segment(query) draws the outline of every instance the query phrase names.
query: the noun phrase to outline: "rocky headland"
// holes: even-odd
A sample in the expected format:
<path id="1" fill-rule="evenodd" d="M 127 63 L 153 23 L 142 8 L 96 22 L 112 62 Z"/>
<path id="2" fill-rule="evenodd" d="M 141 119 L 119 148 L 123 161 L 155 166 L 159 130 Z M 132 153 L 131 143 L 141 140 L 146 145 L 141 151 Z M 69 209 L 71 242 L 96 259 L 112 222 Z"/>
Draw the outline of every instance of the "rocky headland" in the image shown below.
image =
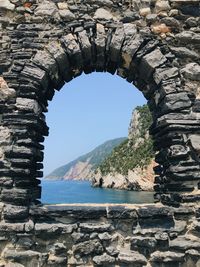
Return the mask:
<path id="1" fill-rule="evenodd" d="M 154 183 L 154 175 L 153 168 L 155 165 L 153 147 L 151 138 L 148 131 L 152 121 L 151 114 L 146 104 L 144 106 L 136 108 L 133 112 L 130 124 L 128 138 L 121 144 L 115 148 L 112 152 L 99 166 L 96 170 L 94 177 L 92 181 L 93 186 L 97 186 L 101 187 L 121 189 L 140 191 L 152 191 Z"/>
<path id="2" fill-rule="evenodd" d="M 139 191 L 153 191 L 154 176 L 153 169 L 155 165 L 151 138 L 149 135 L 148 130 L 152 122 L 151 114 L 147 106 L 146 105 L 136 108 L 133 112 L 129 128 L 128 138 L 119 138 L 107 141 L 90 152 L 67 164 L 55 170 L 45 178 L 51 179 L 78 180 L 91 180 L 93 186 L 98 187 L 112 188 Z"/>

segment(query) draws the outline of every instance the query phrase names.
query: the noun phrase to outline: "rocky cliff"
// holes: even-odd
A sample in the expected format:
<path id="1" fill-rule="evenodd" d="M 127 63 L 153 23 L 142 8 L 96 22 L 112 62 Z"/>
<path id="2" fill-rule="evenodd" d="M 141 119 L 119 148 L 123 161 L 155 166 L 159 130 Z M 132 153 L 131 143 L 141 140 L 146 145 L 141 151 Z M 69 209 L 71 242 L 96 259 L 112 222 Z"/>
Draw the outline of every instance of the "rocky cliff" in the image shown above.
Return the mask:
<path id="1" fill-rule="evenodd" d="M 126 138 L 121 137 L 123 138 L 119 138 L 107 141 L 90 152 L 65 165 L 58 168 L 46 177 L 48 179 L 65 179 L 84 180 L 90 180 L 94 175 L 94 171 L 104 160 L 112 151 L 112 150 L 126 139 Z"/>
<path id="2" fill-rule="evenodd" d="M 148 130 L 152 122 L 151 114 L 146 104 L 144 106 L 136 108 L 133 113 L 129 129 L 129 134 L 128 139 L 118 146 L 113 151 L 99 166 L 96 170 L 95 175 L 92 181 L 93 186 L 107 187 L 112 188 L 132 190 L 143 190 L 148 191 L 153 189 L 154 177 L 153 167 L 155 166 L 153 149 L 151 137 L 150 138 Z"/>
<path id="3" fill-rule="evenodd" d="M 90 152 L 65 165 L 58 168 L 46 177 L 48 179 L 56 179 L 91 180 L 93 186 L 98 187 L 114 188 L 118 189 L 135 190 L 139 191 L 140 190 L 149 191 L 153 189 L 154 177 L 153 167 L 155 166 L 153 149 L 151 137 L 149 135 L 148 130 L 152 122 L 151 114 L 146 104 L 144 106 L 136 108 L 133 112 L 129 128 L 128 138 L 119 138 L 107 141 Z"/>

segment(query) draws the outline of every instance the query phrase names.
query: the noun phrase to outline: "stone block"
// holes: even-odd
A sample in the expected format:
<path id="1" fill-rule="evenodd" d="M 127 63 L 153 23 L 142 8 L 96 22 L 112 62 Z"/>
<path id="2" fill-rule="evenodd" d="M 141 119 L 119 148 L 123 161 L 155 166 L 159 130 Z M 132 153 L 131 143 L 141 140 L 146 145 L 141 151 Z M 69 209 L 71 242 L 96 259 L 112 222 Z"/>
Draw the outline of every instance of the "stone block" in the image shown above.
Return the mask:
<path id="1" fill-rule="evenodd" d="M 107 10 L 103 8 L 98 8 L 100 9 L 97 9 L 94 15 L 94 19 L 101 20 L 105 20 L 109 21 L 114 19 L 113 15 Z"/>
<path id="2" fill-rule="evenodd" d="M 46 0 L 40 3 L 39 4 L 35 10 L 34 14 L 37 16 L 54 16 L 57 12 L 58 10 L 56 4 L 50 1 L 46 1 Z"/>
<path id="3" fill-rule="evenodd" d="M 15 9 L 15 5 L 12 3 L 10 2 L 12 1 L 6 0 L 1 0 L 0 3 L 0 10 L 1 8 L 4 9 L 13 11 Z"/>
<path id="4" fill-rule="evenodd" d="M 123 206 L 109 206 L 107 212 L 107 217 L 110 219 L 137 219 L 138 215 L 137 214 L 136 209 L 130 209 Z"/>
<path id="5" fill-rule="evenodd" d="M 167 61 L 166 57 L 162 54 L 159 48 L 156 48 L 155 50 L 150 53 L 146 55 L 142 58 L 141 63 L 139 67 L 140 73 L 141 78 L 145 80 L 146 81 L 148 81 L 151 77 L 156 68 L 163 64 Z"/>
<path id="6" fill-rule="evenodd" d="M 191 80 L 195 80 L 200 81 L 200 65 L 196 63 L 189 63 L 182 69 L 181 70 L 181 71 L 185 78 L 187 78 Z"/>
<path id="7" fill-rule="evenodd" d="M 182 110 L 191 107 L 192 103 L 187 93 L 185 92 L 181 92 L 179 93 L 167 95 L 166 96 L 163 100 L 159 105 L 159 106 L 161 109 L 162 114 L 168 113 L 177 110 L 177 111 Z"/>
<path id="8" fill-rule="evenodd" d="M 28 209 L 28 207 L 21 206 L 7 205 L 9 204 L 5 205 L 3 212 L 4 218 L 6 220 L 11 220 L 18 221 L 16 220 L 20 221 L 19 220 L 27 219 L 29 214 Z"/>
<path id="9" fill-rule="evenodd" d="M 87 241 L 73 245 L 72 249 L 74 254 L 77 255 L 84 256 L 89 255 L 94 253 L 97 254 L 97 255 L 102 253 L 104 249 L 100 242 L 97 240 L 90 240 L 88 241 Z"/>
<path id="10" fill-rule="evenodd" d="M 110 45 L 110 52 L 109 56 L 111 61 L 114 62 L 118 63 L 119 61 L 119 60 L 121 49 L 125 36 L 124 28 L 122 27 L 118 27 L 115 32 L 112 38 Z"/>
<path id="11" fill-rule="evenodd" d="M 102 266 L 103 265 L 105 266 L 111 264 L 115 262 L 115 258 L 111 256 L 109 256 L 109 255 L 105 253 L 99 256 L 95 256 L 93 259 L 93 262 L 98 265 Z"/>
<path id="12" fill-rule="evenodd" d="M 113 228 L 111 224 L 105 223 L 80 223 L 79 227 L 82 233 L 83 232 L 89 233 L 94 232 L 99 232 L 99 233 L 107 231 L 109 232 L 113 230 Z"/>
<path id="13" fill-rule="evenodd" d="M 120 263 L 125 264 L 133 264 L 133 263 L 137 266 L 141 266 L 141 267 L 145 265 L 147 262 L 147 260 L 145 256 L 135 251 L 121 251 L 118 256 L 118 259 Z"/>
<path id="14" fill-rule="evenodd" d="M 151 257 L 150 261 L 153 262 L 165 263 L 169 263 L 171 262 L 175 266 L 176 262 L 178 262 L 180 267 L 180 263 L 183 262 L 184 262 L 184 253 L 181 253 L 169 251 L 164 252 L 160 251 L 158 251 L 154 252 L 151 256 Z"/>

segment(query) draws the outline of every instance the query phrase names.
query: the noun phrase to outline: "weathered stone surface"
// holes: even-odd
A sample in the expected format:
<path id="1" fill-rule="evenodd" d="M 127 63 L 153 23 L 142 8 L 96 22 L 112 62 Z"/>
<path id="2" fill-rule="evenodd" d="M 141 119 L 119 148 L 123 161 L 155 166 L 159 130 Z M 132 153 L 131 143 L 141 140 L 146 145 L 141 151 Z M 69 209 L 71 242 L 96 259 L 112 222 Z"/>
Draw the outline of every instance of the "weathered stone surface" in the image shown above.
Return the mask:
<path id="1" fill-rule="evenodd" d="M 199 238 L 198 238 L 194 236 L 181 236 L 171 241 L 170 242 L 170 248 L 175 249 L 180 251 L 184 251 L 192 248 L 193 249 L 199 249 L 200 247 L 200 242 Z"/>
<path id="2" fill-rule="evenodd" d="M 3 102 L 4 102 L 10 99 L 15 98 L 16 94 L 15 90 L 8 87 L 8 86 L 5 80 L 1 77 L 0 78 L 0 99 L 1 99 L 0 101 Z"/>
<path id="3" fill-rule="evenodd" d="M 93 259 L 94 263 L 98 265 L 103 265 L 110 264 L 115 262 L 115 258 L 110 256 L 105 253 L 104 254 L 99 256 L 95 256 Z"/>
<path id="4" fill-rule="evenodd" d="M 38 6 L 35 11 L 35 15 L 38 16 L 52 16 L 56 14 L 57 10 L 57 6 L 51 1 L 48 1 L 44 0 L 46 1 L 41 2 Z"/>
<path id="5" fill-rule="evenodd" d="M 91 223 L 81 223 L 79 226 L 81 231 L 84 232 L 85 232 L 89 233 L 94 231 L 99 232 L 111 231 L 112 229 L 112 225 L 110 224 L 103 223 L 99 224 Z"/>
<path id="6" fill-rule="evenodd" d="M 111 14 L 112 13 L 103 8 L 99 8 L 99 10 L 98 8 L 94 15 L 94 19 L 103 20 L 113 20 L 113 15 Z"/>
<path id="7" fill-rule="evenodd" d="M 133 251 L 135 252 L 129 251 L 123 251 L 125 252 L 120 252 L 119 256 L 118 254 L 118 259 L 120 263 L 124 263 L 129 264 L 134 262 L 134 264 L 139 264 L 143 265 L 147 263 L 147 259 L 142 254 L 138 254 L 140 253 Z"/>
<path id="8" fill-rule="evenodd" d="M 143 57 L 141 62 L 140 69 L 141 76 L 144 77 L 145 80 L 148 80 L 151 76 L 155 70 L 155 69 L 161 65 L 166 62 L 167 59 L 165 57 L 158 48 L 152 52 L 148 54 Z"/>
<path id="9" fill-rule="evenodd" d="M 40 235 L 41 233 L 48 234 L 55 233 L 59 234 L 64 233 L 70 234 L 74 231 L 73 230 L 77 228 L 77 225 L 75 224 L 69 224 L 67 225 L 59 223 L 51 223 L 53 224 L 47 223 L 37 223 L 35 226 L 35 228 L 36 234 Z"/>
<path id="10" fill-rule="evenodd" d="M 27 111 L 34 111 L 35 114 L 40 114 L 41 112 L 41 108 L 36 100 L 24 98 L 19 98 L 19 96 L 16 100 L 16 106 L 18 110 Z"/>
<path id="11" fill-rule="evenodd" d="M 15 5 L 12 3 L 10 2 L 12 1 L 6 0 L 1 0 L 0 3 L 0 9 L 3 8 L 4 9 L 13 11 L 15 9 Z"/>
<path id="12" fill-rule="evenodd" d="M 154 252 L 151 256 L 151 257 L 150 261 L 155 262 L 183 262 L 184 260 L 184 254 L 182 253 L 173 252 L 169 251 L 165 252 L 159 251 Z"/>
<path id="13" fill-rule="evenodd" d="M 170 49 L 177 57 L 184 58 L 190 58 L 197 59 L 199 58 L 199 54 L 196 52 L 185 47 L 172 47 L 171 45 Z"/>
<path id="14" fill-rule="evenodd" d="M 160 1 L 156 1 L 155 8 L 157 13 L 158 12 L 162 11 L 166 11 L 170 10 L 171 7 L 170 6 L 169 1 L 163 0 L 165 1 L 162 0 Z"/>
<path id="15" fill-rule="evenodd" d="M 5 205 L 4 210 L 4 219 L 9 220 L 20 220 L 28 218 L 28 208 L 26 207 L 21 206 Z"/>
<path id="16" fill-rule="evenodd" d="M 200 130 L 199 85 L 199 45 L 200 41 L 199 24 L 199 0 L 182 0 L 136 1 L 90 0 L 80 1 L 32 1 L 0 0 L 0 45 L 1 49 L 0 58 L 0 193 L 2 204 L 0 208 L 0 242 L 1 266 L 12 264 L 20 266 L 69 266 L 116 265 L 139 266 L 151 265 L 155 267 L 166 266 L 192 266 L 199 265 L 199 212 L 197 207 L 200 197 L 199 134 Z M 185 202 L 196 202 L 194 206 L 188 205 L 192 211 L 184 211 L 185 207 L 173 209 L 159 205 L 143 206 L 95 206 L 51 207 L 46 208 L 36 205 L 41 195 L 41 189 L 36 178 L 42 176 L 43 147 L 44 136 L 48 135 L 48 128 L 45 123 L 45 116 L 41 113 L 47 111 L 48 101 L 53 99 L 54 89 L 60 89 L 63 85 L 84 72 L 88 73 L 95 71 L 115 73 L 136 86 L 149 101 L 154 120 L 151 130 L 156 151 L 157 173 L 155 189 L 157 200 L 177 207 Z M 134 250 L 130 251 L 131 245 Z"/>
<path id="17" fill-rule="evenodd" d="M 156 69 L 154 76 L 154 79 L 157 84 L 161 83 L 163 81 L 169 80 L 169 79 L 177 77 L 179 75 L 178 70 L 179 69 L 175 67 L 173 68 L 160 68 Z"/>
<path id="18" fill-rule="evenodd" d="M 163 113 L 167 113 L 174 110 L 179 110 L 190 107 L 192 104 L 187 94 L 185 93 L 177 93 L 175 94 L 171 94 L 166 96 L 164 100 L 160 103 L 161 108 L 162 106 L 162 111 Z"/>
<path id="19" fill-rule="evenodd" d="M 89 240 L 91 241 L 87 241 L 74 245 L 72 248 L 72 249 L 75 254 L 78 254 L 82 256 L 87 255 L 94 253 L 97 254 L 97 255 L 102 253 L 103 251 L 103 247 L 99 241 L 97 240 Z"/>
<path id="20" fill-rule="evenodd" d="M 59 12 L 60 15 L 63 20 L 67 22 L 71 21 L 75 19 L 75 16 L 70 10 L 66 9 L 61 9 Z"/>
<path id="21" fill-rule="evenodd" d="M 7 264 L 6 263 L 5 267 L 25 267 L 25 266 L 19 263 L 13 263 L 11 262 Z"/>
<path id="22" fill-rule="evenodd" d="M 121 206 L 113 206 L 108 207 L 108 218 L 112 218 L 112 219 L 116 218 L 123 219 L 121 218 L 127 219 L 131 218 L 133 219 L 138 217 L 137 214 L 136 210 L 132 209 L 129 209 L 125 207 Z"/>
<path id="23" fill-rule="evenodd" d="M 181 71 L 185 77 L 191 80 L 196 80 L 200 81 L 200 65 L 196 63 L 190 63 L 186 65 Z"/>

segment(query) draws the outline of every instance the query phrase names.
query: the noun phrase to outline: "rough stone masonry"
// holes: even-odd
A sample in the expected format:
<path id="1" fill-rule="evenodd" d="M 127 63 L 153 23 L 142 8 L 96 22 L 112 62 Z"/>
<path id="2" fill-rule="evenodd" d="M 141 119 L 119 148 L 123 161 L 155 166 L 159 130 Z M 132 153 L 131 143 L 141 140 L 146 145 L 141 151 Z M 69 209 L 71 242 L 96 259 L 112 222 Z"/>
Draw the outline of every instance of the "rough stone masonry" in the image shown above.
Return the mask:
<path id="1" fill-rule="evenodd" d="M 43 0 L 0 0 L 0 190 L 1 212 L 0 234 L 1 266 L 102 266 L 174 266 L 200 266 L 199 228 L 200 148 L 200 33 L 200 0 L 94 0 Z M 150 131 L 153 136 L 158 166 L 155 169 L 155 199 L 161 203 L 147 208 L 138 207 L 135 214 L 134 208 L 129 214 L 123 206 L 122 210 L 113 211 L 115 218 L 110 217 L 108 208 L 93 213 L 84 219 L 80 217 L 83 211 L 75 212 L 76 217 L 72 225 L 69 212 L 51 212 L 40 204 L 41 189 L 39 177 L 43 176 L 42 169 L 44 136 L 48 136 L 48 128 L 45 121 L 45 113 L 48 107 L 48 101 L 52 100 L 55 90 L 60 90 L 65 82 L 69 82 L 82 73 L 90 73 L 94 71 L 117 74 L 137 87 L 146 97 L 154 121 Z M 115 235 L 124 236 L 118 239 Z M 109 250 L 110 241 L 112 245 Z"/>

